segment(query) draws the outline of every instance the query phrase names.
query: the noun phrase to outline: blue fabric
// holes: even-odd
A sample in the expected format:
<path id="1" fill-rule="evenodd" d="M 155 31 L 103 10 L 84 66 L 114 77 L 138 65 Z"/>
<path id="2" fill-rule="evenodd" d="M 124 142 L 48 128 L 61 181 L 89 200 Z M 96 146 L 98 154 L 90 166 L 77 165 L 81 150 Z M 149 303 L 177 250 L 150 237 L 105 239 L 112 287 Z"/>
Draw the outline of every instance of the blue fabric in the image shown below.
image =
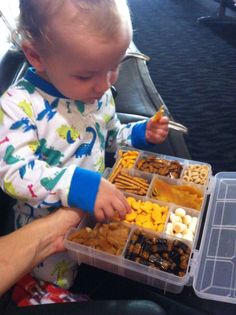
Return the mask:
<path id="1" fill-rule="evenodd" d="M 77 167 L 72 178 L 68 198 L 68 205 L 72 207 L 76 207 L 80 208 L 85 211 L 93 213 L 94 209 L 94 206 L 102 175 L 99 173 Z"/>
<path id="2" fill-rule="evenodd" d="M 42 90 L 48 94 L 53 96 L 63 98 L 67 98 L 62 94 L 50 83 L 39 76 L 37 74 L 35 69 L 31 67 L 29 67 L 24 77 L 24 78 L 30 82 L 34 85 Z"/>
<path id="3" fill-rule="evenodd" d="M 153 148 L 154 145 L 155 147 L 155 144 L 150 144 L 152 143 L 147 142 L 146 137 L 146 127 L 147 121 L 143 121 L 145 122 L 136 123 L 133 128 L 132 131 L 131 138 L 132 146 L 138 149 L 143 149 L 147 150 Z"/>
<path id="4" fill-rule="evenodd" d="M 68 99 L 68 98 L 59 92 L 54 85 L 53 85 L 39 76 L 36 72 L 36 71 L 33 67 L 29 67 L 27 71 L 25 75 L 24 74 L 24 79 L 28 80 L 31 83 L 35 86 L 48 94 L 52 96 L 61 98 Z M 82 104 L 84 104 L 84 103 L 77 100 L 76 101 Z"/>

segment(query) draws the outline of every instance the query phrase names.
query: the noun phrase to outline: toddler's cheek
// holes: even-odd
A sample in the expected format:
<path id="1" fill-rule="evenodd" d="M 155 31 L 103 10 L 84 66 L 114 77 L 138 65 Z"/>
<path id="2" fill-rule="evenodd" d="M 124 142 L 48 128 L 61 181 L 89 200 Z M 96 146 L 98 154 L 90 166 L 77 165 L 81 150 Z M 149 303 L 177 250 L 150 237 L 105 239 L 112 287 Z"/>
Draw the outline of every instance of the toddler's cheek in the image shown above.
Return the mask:
<path id="1" fill-rule="evenodd" d="M 118 78 L 119 74 L 119 70 L 116 71 L 111 73 L 111 75 L 110 79 L 111 85 L 115 84 Z"/>

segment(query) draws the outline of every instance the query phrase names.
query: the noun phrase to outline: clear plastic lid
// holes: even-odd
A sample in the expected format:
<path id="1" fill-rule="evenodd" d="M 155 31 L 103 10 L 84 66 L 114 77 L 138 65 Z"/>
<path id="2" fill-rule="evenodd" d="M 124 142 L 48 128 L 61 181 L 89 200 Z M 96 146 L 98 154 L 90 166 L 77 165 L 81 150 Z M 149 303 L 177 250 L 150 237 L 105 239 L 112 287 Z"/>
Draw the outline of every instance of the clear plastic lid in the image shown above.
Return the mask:
<path id="1" fill-rule="evenodd" d="M 200 247 L 195 264 L 197 268 L 195 272 L 193 284 L 194 289 L 197 295 L 202 298 L 232 303 L 236 304 L 236 172 L 225 172 L 219 173 L 215 176 L 215 182 L 210 199 Z"/>

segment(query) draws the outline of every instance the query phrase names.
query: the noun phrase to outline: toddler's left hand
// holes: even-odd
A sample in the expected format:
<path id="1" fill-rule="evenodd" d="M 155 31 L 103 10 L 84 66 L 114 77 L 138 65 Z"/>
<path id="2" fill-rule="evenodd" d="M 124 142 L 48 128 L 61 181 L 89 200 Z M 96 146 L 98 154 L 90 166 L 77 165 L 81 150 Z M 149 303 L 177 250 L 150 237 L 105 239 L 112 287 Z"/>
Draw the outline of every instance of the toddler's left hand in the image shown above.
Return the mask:
<path id="1" fill-rule="evenodd" d="M 156 144 L 163 142 L 166 138 L 167 138 L 169 129 L 168 127 L 169 119 L 167 116 L 164 116 L 158 121 L 153 120 L 153 117 L 148 120 L 146 127 L 146 140 L 151 143 Z"/>

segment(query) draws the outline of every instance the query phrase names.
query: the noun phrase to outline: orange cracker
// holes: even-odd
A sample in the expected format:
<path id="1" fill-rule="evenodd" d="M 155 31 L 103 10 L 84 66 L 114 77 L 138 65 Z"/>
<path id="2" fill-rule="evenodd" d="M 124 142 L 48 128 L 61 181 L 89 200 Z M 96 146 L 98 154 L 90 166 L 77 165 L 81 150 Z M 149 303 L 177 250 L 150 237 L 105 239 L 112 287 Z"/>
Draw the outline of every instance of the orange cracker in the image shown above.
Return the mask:
<path id="1" fill-rule="evenodd" d="M 157 122 L 163 117 L 164 113 L 164 106 L 163 104 L 155 114 L 152 119 L 154 122 Z"/>

